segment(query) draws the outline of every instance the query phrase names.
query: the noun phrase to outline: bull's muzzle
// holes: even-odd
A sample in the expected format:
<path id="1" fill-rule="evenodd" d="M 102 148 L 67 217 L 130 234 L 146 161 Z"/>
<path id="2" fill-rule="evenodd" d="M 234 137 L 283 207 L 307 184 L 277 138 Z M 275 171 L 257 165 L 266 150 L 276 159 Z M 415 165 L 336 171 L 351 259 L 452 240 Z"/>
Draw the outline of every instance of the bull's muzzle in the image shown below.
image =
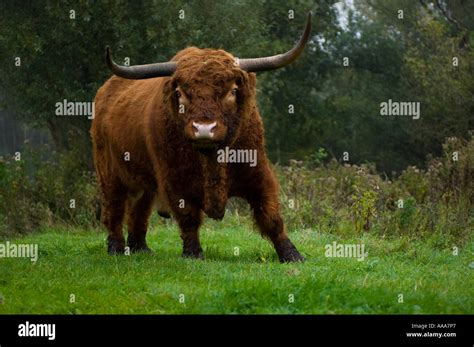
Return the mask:
<path id="1" fill-rule="evenodd" d="M 212 140 L 215 134 L 214 133 L 215 127 L 216 129 L 217 124 L 216 122 L 210 123 L 200 123 L 194 122 L 193 121 L 192 126 L 196 140 Z"/>

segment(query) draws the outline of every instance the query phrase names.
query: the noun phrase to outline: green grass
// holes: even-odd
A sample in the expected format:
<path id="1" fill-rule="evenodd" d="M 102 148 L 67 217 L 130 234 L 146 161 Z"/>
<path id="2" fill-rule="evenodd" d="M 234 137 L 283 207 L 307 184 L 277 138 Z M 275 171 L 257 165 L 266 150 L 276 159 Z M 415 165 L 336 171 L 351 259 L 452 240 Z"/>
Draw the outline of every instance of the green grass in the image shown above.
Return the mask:
<path id="1" fill-rule="evenodd" d="M 17 243 L 38 243 L 40 256 L 35 265 L 29 259 L 0 258 L 0 294 L 3 298 L 0 313 L 98 314 L 103 313 L 157 314 L 280 313 L 348 314 L 439 313 L 474 313 L 473 290 L 474 286 L 472 262 L 473 244 L 472 240 L 460 247 L 458 256 L 453 256 L 451 246 L 440 246 L 435 237 L 423 240 L 412 240 L 398 237 L 390 239 L 368 234 L 353 238 L 311 230 L 292 231 L 289 236 L 308 260 L 303 264 L 280 264 L 270 244 L 262 239 L 246 219 L 227 218 L 221 223 L 207 221 L 201 231 L 201 239 L 207 260 L 199 261 L 180 258 L 181 244 L 177 228 L 173 223 L 154 225 L 148 236 L 149 245 L 154 251 L 154 255 L 107 256 L 105 245 L 105 232 L 83 230 L 59 226 L 10 241 Z M 363 262 L 353 258 L 326 258 L 324 246 L 334 241 L 341 243 L 364 243 L 369 255 Z M 75 294 L 75 303 L 70 303 L 70 294 Z M 234 255 L 234 247 L 239 247 L 240 255 Z M 185 303 L 180 303 L 180 294 L 184 294 Z M 289 302 L 289 294 L 294 295 L 294 303 Z M 403 294 L 403 303 L 398 302 L 399 294 Z"/>

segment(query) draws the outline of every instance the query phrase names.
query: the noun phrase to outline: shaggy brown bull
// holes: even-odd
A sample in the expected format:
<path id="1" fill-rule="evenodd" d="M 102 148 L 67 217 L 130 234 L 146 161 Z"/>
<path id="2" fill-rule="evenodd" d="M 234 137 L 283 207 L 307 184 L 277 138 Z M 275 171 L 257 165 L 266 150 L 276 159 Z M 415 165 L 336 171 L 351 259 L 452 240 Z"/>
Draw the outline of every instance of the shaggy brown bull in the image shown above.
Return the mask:
<path id="1" fill-rule="evenodd" d="M 280 214 L 279 189 L 264 150 L 264 130 L 256 103 L 256 77 L 253 72 L 276 69 L 291 63 L 301 54 L 310 35 L 311 19 L 309 14 L 304 33 L 297 44 L 288 52 L 274 56 L 239 60 L 223 50 L 188 48 L 181 51 L 169 62 L 127 67 L 114 64 L 108 46 L 106 52 L 107 64 L 114 74 L 99 90 L 95 99 L 95 115 L 91 130 L 95 166 L 102 194 L 102 220 L 108 230 L 108 250 L 110 254 L 123 253 L 126 246 L 121 226 L 125 215 L 128 228 L 128 245 L 131 251 L 150 251 L 146 242 L 148 220 L 155 204 L 161 216 L 173 215 L 179 225 L 183 242 L 183 257 L 204 258 L 199 239 L 199 230 L 204 214 L 215 219 L 223 219 L 227 199 L 234 196 L 246 199 L 253 210 L 255 219 L 261 234 L 272 242 L 281 262 L 291 262 L 305 260 L 289 239 Z M 256 163 L 236 163 L 222 152 L 231 153 L 255 154 Z"/>

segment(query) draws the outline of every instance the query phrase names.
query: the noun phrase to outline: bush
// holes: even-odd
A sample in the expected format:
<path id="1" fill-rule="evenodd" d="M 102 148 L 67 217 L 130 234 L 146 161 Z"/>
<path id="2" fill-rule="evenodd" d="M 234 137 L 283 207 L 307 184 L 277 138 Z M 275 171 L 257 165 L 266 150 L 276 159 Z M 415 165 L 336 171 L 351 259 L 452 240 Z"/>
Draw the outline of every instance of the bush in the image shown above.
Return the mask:
<path id="1" fill-rule="evenodd" d="M 393 180 L 380 177 L 372 164 L 356 165 L 342 164 L 333 159 L 325 165 L 321 164 L 325 152 L 320 150 L 318 156 L 309 158 L 309 162 L 290 161 L 290 166 L 276 166 L 275 170 L 280 182 L 282 213 L 288 230 L 313 228 L 336 234 L 360 235 L 365 232 L 377 233 L 384 237 L 406 235 L 412 239 L 431 234 L 440 235 L 439 240 L 466 240 L 474 228 L 474 139 L 467 141 L 451 138 L 444 145 L 444 156 L 440 158 L 430 158 L 428 167 L 426 171 L 410 166 Z M 40 151 L 31 149 L 27 145 L 19 162 L 11 158 L 0 160 L 0 234 L 29 232 L 44 224 L 62 222 L 89 227 L 97 224 L 97 213 L 99 206 L 99 196 L 93 175 L 77 159 L 75 151 L 63 154 L 54 153 L 48 158 L 43 158 Z M 244 200 L 232 199 L 226 208 L 234 220 L 249 219 L 251 212 Z M 74 198 L 75 208 L 70 207 Z M 457 155 L 453 161 L 453 152 Z"/>
<path id="2" fill-rule="evenodd" d="M 35 150 L 27 144 L 21 152 L 21 157 L 0 158 L 0 235 L 6 235 L 14 233 L 27 233 L 45 224 L 51 224 L 57 222 L 62 222 L 86 226 L 95 225 L 98 201 L 95 181 L 92 174 L 88 172 L 77 159 L 78 155 L 73 151 L 61 154 L 52 152 L 49 158 L 45 158 L 41 153 L 48 153 L 48 147 L 42 150 Z"/>
<path id="3" fill-rule="evenodd" d="M 454 138 L 448 138 L 443 145 L 444 156 L 441 158 L 430 159 L 427 174 L 430 183 L 429 188 L 429 192 L 432 200 L 443 200 L 448 201 L 451 199 L 458 201 L 465 198 L 469 199 L 470 204 L 474 204 L 474 138 L 471 133 L 471 140 L 467 141 L 462 139 Z"/>
<path id="4" fill-rule="evenodd" d="M 439 233 L 455 238 L 467 238 L 474 227 L 474 137 L 469 141 L 449 137 L 444 145 L 444 155 L 440 158 L 430 158 L 427 171 L 413 167 L 409 167 L 393 180 L 382 179 L 371 165 L 342 165 L 333 159 L 326 165 L 316 165 L 315 161 L 303 162 L 291 161 L 290 167 L 276 167 L 281 189 L 282 208 L 286 224 L 289 230 L 309 227 L 322 229 L 335 233 L 358 233 L 371 231 L 386 235 L 410 235 L 410 237 L 422 237 L 427 234 Z"/>

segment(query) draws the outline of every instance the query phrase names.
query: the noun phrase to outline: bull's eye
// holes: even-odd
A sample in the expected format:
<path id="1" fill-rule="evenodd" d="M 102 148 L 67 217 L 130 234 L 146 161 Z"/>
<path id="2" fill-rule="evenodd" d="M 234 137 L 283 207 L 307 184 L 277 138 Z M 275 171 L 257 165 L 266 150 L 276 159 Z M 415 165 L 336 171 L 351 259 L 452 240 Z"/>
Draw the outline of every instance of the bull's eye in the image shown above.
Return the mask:
<path id="1" fill-rule="evenodd" d="M 182 95 L 182 93 L 178 90 L 175 91 L 177 97 L 180 98 Z"/>
<path id="2" fill-rule="evenodd" d="M 233 96 L 237 96 L 237 94 L 238 88 L 233 88 L 231 91 L 231 95 Z"/>

